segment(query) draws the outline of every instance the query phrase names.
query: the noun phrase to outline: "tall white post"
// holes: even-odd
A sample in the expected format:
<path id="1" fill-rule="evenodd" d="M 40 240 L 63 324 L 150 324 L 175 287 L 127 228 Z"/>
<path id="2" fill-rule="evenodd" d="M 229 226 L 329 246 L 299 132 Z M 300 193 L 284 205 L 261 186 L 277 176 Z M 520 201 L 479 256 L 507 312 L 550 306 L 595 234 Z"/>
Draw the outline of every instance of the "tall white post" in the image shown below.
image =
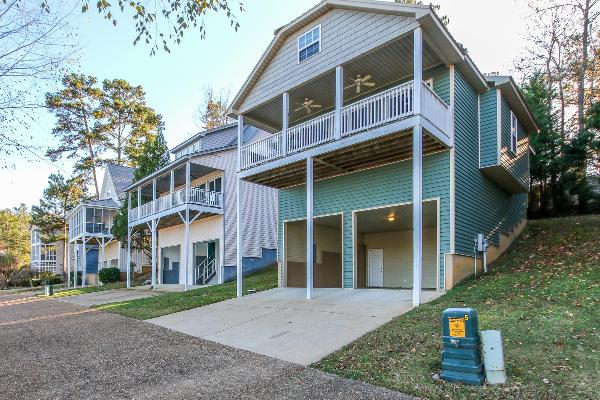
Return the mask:
<path id="1" fill-rule="evenodd" d="M 413 128 L 413 217 L 413 306 L 417 306 L 420 304 L 422 267 L 422 160 L 423 156 L 422 133 L 422 126 L 419 124 Z M 422 40 L 422 27 L 417 27 L 414 31 L 414 47 L 413 52 L 414 64 L 413 68 L 414 76 L 414 87 L 413 91 L 414 95 L 414 114 L 420 114 L 421 110 L 421 94 L 423 85 Z"/>
<path id="2" fill-rule="evenodd" d="M 141 187 L 138 187 L 137 192 L 137 216 L 139 220 L 141 217 Z"/>
<path id="3" fill-rule="evenodd" d="M 289 127 L 289 92 L 283 93 L 282 104 L 283 104 L 282 111 L 282 135 L 281 152 L 282 156 L 287 156 L 287 131 Z"/>
<path id="4" fill-rule="evenodd" d="M 157 186 L 156 178 L 154 178 L 152 182 L 152 209 L 153 213 L 156 213 L 157 209 L 157 200 L 156 202 L 157 194 L 157 190 L 156 186 Z"/>
<path id="5" fill-rule="evenodd" d="M 243 142 L 243 115 L 238 115 L 238 157 L 237 162 L 238 174 L 236 178 L 236 281 L 237 297 L 240 298 L 243 294 L 243 267 L 242 263 L 243 259 L 243 248 L 242 225 L 242 181 L 239 175 L 241 170 L 241 149 Z"/>
<path id="6" fill-rule="evenodd" d="M 71 287 L 71 262 L 70 245 L 70 241 L 66 239 L 66 248 L 67 258 L 66 256 L 67 264 L 67 287 Z"/>
<path id="7" fill-rule="evenodd" d="M 83 235 L 82 242 L 82 287 L 86 287 L 87 277 L 86 278 L 87 272 L 87 256 L 86 241 L 86 237 L 84 236 Z"/>
<path id="8" fill-rule="evenodd" d="M 414 99 L 413 106 L 414 114 L 417 115 L 421 113 L 421 94 L 423 86 L 423 68 L 422 55 L 423 51 L 422 40 L 422 27 L 418 27 L 413 31 L 414 41 L 414 51 L 413 55 L 414 67 L 414 79 L 413 83 L 414 85 L 413 89 Z"/>
<path id="9" fill-rule="evenodd" d="M 311 299 L 313 296 L 313 279 L 314 257 L 314 241 L 313 218 L 314 220 L 313 199 L 314 172 L 313 165 L 314 165 L 312 157 L 308 157 L 306 161 L 307 162 L 306 185 L 306 204 L 307 216 L 306 225 L 307 229 L 306 240 L 307 249 L 306 266 L 306 295 L 307 299 Z"/>
<path id="10" fill-rule="evenodd" d="M 74 254 L 74 270 L 73 287 L 76 288 L 78 284 L 77 273 L 79 260 L 79 256 L 78 245 L 76 241 L 73 246 Z"/>
<path id="11" fill-rule="evenodd" d="M 157 220 L 153 219 L 151 223 L 151 237 L 152 247 L 151 251 L 152 257 L 151 264 L 152 268 L 151 275 L 151 284 L 154 289 L 156 286 L 156 268 L 157 264 L 156 255 L 156 250 L 157 240 L 156 236 L 157 226 Z"/>
<path id="12" fill-rule="evenodd" d="M 334 130 L 334 136 L 336 140 L 341 138 L 342 118 L 343 98 L 343 89 L 344 85 L 343 78 L 344 80 L 343 70 L 343 66 L 336 66 L 336 92 L 335 107 Z"/>
<path id="13" fill-rule="evenodd" d="M 413 208 L 413 306 L 418 306 L 420 303 L 421 287 L 422 265 L 422 160 L 423 156 L 422 139 L 422 126 L 418 125 L 413 128 Z"/>
<path id="14" fill-rule="evenodd" d="M 189 272 L 189 264 L 191 263 L 190 254 L 189 231 L 190 215 L 189 211 L 190 191 L 190 164 L 189 160 L 186 164 L 186 187 L 185 191 L 186 195 L 185 223 L 185 232 L 184 255 L 185 272 L 184 285 L 184 290 L 187 291 L 188 290 Z"/>
<path id="15" fill-rule="evenodd" d="M 170 195 L 170 206 L 172 209 L 173 205 L 173 201 L 174 185 L 174 170 L 171 170 L 170 173 L 170 189 L 169 187 Z"/>
<path id="16" fill-rule="evenodd" d="M 128 227 L 127 230 L 127 247 L 126 268 L 126 274 L 127 288 L 131 288 L 131 242 L 132 228 Z"/>

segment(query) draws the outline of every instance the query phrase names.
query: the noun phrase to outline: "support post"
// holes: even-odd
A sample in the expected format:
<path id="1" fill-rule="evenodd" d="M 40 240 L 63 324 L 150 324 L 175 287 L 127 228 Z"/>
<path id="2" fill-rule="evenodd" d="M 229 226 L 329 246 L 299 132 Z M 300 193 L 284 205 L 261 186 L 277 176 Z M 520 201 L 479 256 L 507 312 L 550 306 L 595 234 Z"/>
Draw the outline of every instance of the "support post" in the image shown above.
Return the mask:
<path id="1" fill-rule="evenodd" d="M 151 282 L 152 288 L 156 288 L 156 268 L 157 264 L 156 253 L 157 238 L 156 236 L 157 220 L 153 218 L 151 225 L 151 237 L 152 247 L 151 252 L 152 258 L 151 263 L 152 267 L 151 276 Z"/>
<path id="2" fill-rule="evenodd" d="M 83 235 L 82 242 L 82 287 L 86 287 L 87 276 L 87 256 L 86 241 L 86 237 L 84 236 Z"/>
<path id="3" fill-rule="evenodd" d="M 413 174 L 413 307 L 420 305 L 422 266 L 422 157 L 423 153 L 422 142 L 422 126 L 418 125 L 413 128 L 413 156 L 412 160 Z"/>
<path id="4" fill-rule="evenodd" d="M 243 186 L 239 173 L 241 170 L 241 147 L 243 143 L 243 117 L 240 113 L 238 117 L 238 160 L 237 164 L 238 172 L 236 179 L 236 289 L 237 297 L 241 298 L 243 294 L 243 267 L 242 263 L 243 259 L 243 248 L 242 225 L 242 190 Z"/>
<path id="5" fill-rule="evenodd" d="M 142 218 L 141 217 L 141 187 L 138 187 L 137 192 L 137 209 L 138 219 Z"/>
<path id="6" fill-rule="evenodd" d="M 184 291 L 188 291 L 189 270 L 190 256 L 189 258 L 190 252 L 189 245 L 190 247 L 189 238 L 190 231 L 189 228 L 189 207 L 186 207 L 185 214 L 185 228 L 184 251 L 184 267 L 185 265 Z"/>
<path id="7" fill-rule="evenodd" d="M 128 226 L 127 231 L 127 247 L 126 268 L 126 276 L 127 288 L 131 288 L 131 244 L 132 228 Z"/>
<path id="8" fill-rule="evenodd" d="M 156 213 L 157 209 L 157 200 L 156 202 L 157 194 L 157 190 L 156 186 L 157 186 L 156 178 L 154 178 L 152 182 L 152 209 L 153 213 Z"/>
<path id="9" fill-rule="evenodd" d="M 422 43 L 422 27 L 418 27 L 413 31 L 414 41 L 414 50 L 413 54 L 414 68 L 413 92 L 414 96 L 413 109 L 414 114 L 417 115 L 421 113 L 421 94 L 423 86 L 423 82 Z"/>
<path id="10" fill-rule="evenodd" d="M 343 96 L 343 81 L 344 77 L 343 72 L 343 66 L 336 66 L 336 92 L 335 107 L 334 130 L 334 136 L 336 140 L 341 139 L 342 124 L 342 120 Z"/>
<path id="11" fill-rule="evenodd" d="M 73 246 L 74 252 L 74 272 L 73 287 L 77 289 L 77 281 L 78 281 L 77 277 L 79 257 L 78 245 L 76 241 Z"/>
<path id="12" fill-rule="evenodd" d="M 314 217 L 313 202 L 314 171 L 313 168 L 314 165 L 312 157 L 308 157 L 306 161 L 307 165 L 306 182 L 306 202 L 307 218 L 306 222 L 307 232 L 307 239 L 306 243 L 307 247 L 306 268 L 306 276 L 307 280 L 306 285 L 306 298 L 310 300 L 313 296 L 313 278 L 314 256 L 314 241 L 313 218 Z"/>
<path id="13" fill-rule="evenodd" d="M 70 288 L 71 286 L 71 262 L 70 245 L 70 241 L 66 239 L 66 249 L 67 257 L 66 256 L 67 263 L 67 287 Z"/>
<path id="14" fill-rule="evenodd" d="M 169 187 L 170 193 L 170 206 L 172 209 L 173 205 L 173 201 L 174 185 L 174 170 L 171 170 L 170 173 L 170 189 Z"/>
<path id="15" fill-rule="evenodd" d="M 287 153 L 287 132 L 289 125 L 289 93 L 283 93 L 282 105 L 283 103 L 282 112 L 282 134 L 281 139 L 282 137 L 281 148 L 281 155 L 286 157 Z"/>

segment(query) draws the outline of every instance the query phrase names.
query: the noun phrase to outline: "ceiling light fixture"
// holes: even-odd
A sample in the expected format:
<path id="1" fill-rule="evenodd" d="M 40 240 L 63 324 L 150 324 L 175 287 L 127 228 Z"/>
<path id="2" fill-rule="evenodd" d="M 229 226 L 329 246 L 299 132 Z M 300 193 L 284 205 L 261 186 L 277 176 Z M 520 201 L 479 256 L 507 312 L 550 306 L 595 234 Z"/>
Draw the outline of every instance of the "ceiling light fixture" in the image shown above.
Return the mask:
<path id="1" fill-rule="evenodd" d="M 396 216 L 393 214 L 391 214 L 386 217 L 387 221 L 391 223 L 395 221 L 396 220 Z"/>

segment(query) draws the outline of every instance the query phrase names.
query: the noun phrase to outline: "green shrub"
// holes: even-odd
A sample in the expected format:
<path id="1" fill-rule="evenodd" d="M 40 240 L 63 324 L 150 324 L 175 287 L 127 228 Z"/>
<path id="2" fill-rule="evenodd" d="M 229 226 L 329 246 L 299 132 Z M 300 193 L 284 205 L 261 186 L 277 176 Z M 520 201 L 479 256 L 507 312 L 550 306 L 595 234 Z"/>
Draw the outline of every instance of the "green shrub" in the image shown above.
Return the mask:
<path id="1" fill-rule="evenodd" d="M 30 286 L 31 274 L 29 267 L 23 267 L 18 269 L 14 269 L 10 274 L 8 281 L 11 286 L 17 287 L 21 287 Z"/>
<path id="2" fill-rule="evenodd" d="M 107 284 L 117 282 L 120 280 L 120 272 L 119 268 L 113 267 L 109 268 L 105 268 L 100 270 L 99 273 L 99 279 L 102 284 Z"/>

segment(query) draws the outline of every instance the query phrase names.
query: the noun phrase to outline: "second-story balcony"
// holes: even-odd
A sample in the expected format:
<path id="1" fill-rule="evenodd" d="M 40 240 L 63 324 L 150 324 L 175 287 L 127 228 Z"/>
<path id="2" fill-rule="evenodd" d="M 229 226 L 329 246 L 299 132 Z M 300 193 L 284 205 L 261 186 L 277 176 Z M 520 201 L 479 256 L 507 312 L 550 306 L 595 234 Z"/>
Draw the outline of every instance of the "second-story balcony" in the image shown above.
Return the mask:
<path id="1" fill-rule="evenodd" d="M 223 214 L 222 171 L 211 167 L 195 163 L 192 156 L 186 156 L 180 158 L 153 174 L 135 183 L 128 190 L 128 223 L 130 227 L 144 224 L 153 220 L 160 220 L 161 227 L 170 226 L 180 224 L 185 217 L 186 210 L 190 211 L 190 218 L 195 220 L 207 216 Z"/>
<path id="2" fill-rule="evenodd" d="M 335 111 L 331 111 L 314 118 L 291 127 L 284 131 L 245 146 L 241 150 L 241 170 L 248 169 L 264 163 L 347 137 L 415 115 L 414 92 L 414 81 L 409 81 L 347 105 L 341 109 L 339 135 L 336 135 L 335 124 Z M 451 114 L 449 106 L 423 81 L 420 102 L 420 114 L 435 128 L 440 141 L 447 144 L 451 143 Z"/>
<path id="3" fill-rule="evenodd" d="M 128 215 L 130 223 L 146 219 L 155 215 L 162 215 L 170 211 L 177 212 L 183 206 L 187 204 L 206 208 L 217 213 L 222 213 L 223 201 L 223 193 L 214 191 L 208 191 L 199 187 L 191 187 L 186 200 L 186 189 L 184 188 L 178 190 L 161 196 L 154 200 L 143 204 L 128 211 Z"/>

